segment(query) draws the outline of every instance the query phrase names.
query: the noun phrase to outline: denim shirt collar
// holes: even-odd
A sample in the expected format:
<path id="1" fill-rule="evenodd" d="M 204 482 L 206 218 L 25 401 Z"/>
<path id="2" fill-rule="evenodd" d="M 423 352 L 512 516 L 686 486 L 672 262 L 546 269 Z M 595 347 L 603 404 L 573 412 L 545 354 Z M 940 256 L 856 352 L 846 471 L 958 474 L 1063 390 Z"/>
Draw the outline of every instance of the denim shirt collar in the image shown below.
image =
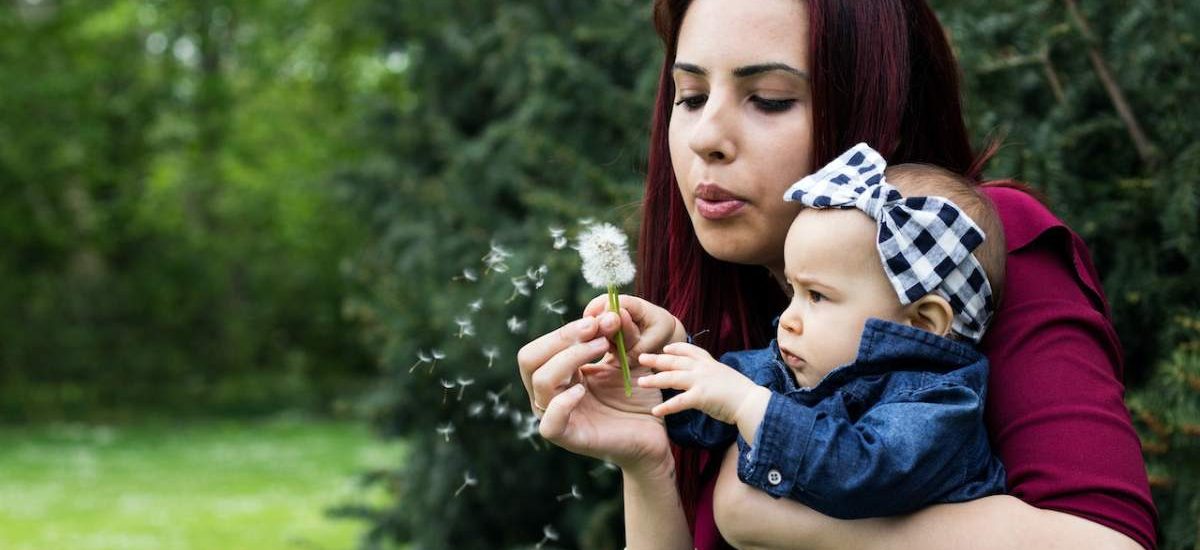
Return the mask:
<path id="1" fill-rule="evenodd" d="M 909 326 L 876 318 L 869 318 L 864 326 L 855 360 L 851 363 L 837 367 L 828 373 L 813 388 L 799 388 L 790 368 L 783 362 L 777 340 L 773 339 L 770 344 L 771 352 L 788 393 L 797 392 L 830 393 L 849 382 L 860 377 L 896 371 L 897 365 L 920 364 L 920 370 L 931 372 L 947 372 L 982 359 L 982 354 L 971 345 Z M 780 318 L 776 317 L 772 323 L 777 326 Z"/>

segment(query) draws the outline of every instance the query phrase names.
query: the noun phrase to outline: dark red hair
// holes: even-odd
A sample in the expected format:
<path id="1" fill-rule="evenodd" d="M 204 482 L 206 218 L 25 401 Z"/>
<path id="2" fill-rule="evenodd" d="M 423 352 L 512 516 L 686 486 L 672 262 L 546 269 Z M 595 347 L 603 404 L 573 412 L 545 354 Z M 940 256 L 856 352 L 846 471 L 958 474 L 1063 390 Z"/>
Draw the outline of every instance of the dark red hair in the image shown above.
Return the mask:
<path id="1" fill-rule="evenodd" d="M 809 25 L 809 66 L 813 120 L 812 159 L 820 167 L 857 142 L 868 142 L 892 163 L 929 163 L 977 179 L 984 157 L 974 155 L 963 120 L 957 64 L 936 15 L 923 0 L 807 0 Z M 681 24 L 690 0 L 655 0 L 654 23 L 666 50 L 653 116 L 639 250 L 639 295 L 670 310 L 692 334 L 708 331 L 695 342 L 715 355 L 734 350 L 765 346 L 771 337 L 770 321 L 783 310 L 787 299 L 764 267 L 733 264 L 712 258 L 700 245 L 678 191 L 669 151 L 668 130 L 674 95 L 672 71 Z M 689 449 L 676 449 L 677 475 L 681 499 L 690 524 L 694 524 L 700 485 L 719 466 L 720 456 Z"/>

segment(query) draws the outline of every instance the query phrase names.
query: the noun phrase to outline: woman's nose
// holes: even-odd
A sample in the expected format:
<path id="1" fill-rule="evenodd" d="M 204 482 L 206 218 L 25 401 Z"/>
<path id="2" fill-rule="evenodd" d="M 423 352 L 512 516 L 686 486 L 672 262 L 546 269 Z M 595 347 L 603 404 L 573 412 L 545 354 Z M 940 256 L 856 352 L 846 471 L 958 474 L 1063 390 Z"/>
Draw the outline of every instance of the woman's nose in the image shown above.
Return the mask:
<path id="1" fill-rule="evenodd" d="M 712 94 L 709 98 L 704 107 L 700 118 L 694 126 L 689 145 L 695 153 L 709 162 L 731 162 L 736 156 L 737 150 L 734 138 L 736 127 L 736 108 L 732 105 L 726 105 L 727 101 L 718 94 Z"/>

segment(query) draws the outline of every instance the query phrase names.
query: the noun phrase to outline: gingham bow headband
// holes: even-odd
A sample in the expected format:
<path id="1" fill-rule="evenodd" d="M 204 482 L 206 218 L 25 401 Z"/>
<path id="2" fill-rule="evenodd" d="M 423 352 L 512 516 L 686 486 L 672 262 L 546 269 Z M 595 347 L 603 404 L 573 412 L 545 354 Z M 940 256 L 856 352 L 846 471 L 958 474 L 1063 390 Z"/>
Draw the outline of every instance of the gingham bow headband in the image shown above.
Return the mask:
<path id="1" fill-rule="evenodd" d="M 992 288 L 982 267 L 970 253 L 985 240 L 984 232 L 952 202 L 942 197 L 905 197 L 883 177 L 887 162 L 865 143 L 859 143 L 818 171 L 793 184 L 784 195 L 784 200 L 800 202 L 810 208 L 858 208 L 876 221 L 878 226 L 877 247 L 886 273 L 902 304 L 908 304 L 931 292 L 936 292 L 948 300 L 954 312 L 953 331 L 977 343 L 982 336 L 992 312 Z"/>

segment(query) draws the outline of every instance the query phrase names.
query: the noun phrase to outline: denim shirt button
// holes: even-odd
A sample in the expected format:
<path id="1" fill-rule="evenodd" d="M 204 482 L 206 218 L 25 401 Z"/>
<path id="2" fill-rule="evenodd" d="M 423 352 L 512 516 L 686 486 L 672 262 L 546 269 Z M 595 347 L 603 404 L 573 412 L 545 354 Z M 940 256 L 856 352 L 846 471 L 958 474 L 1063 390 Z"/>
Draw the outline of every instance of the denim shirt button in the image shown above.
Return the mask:
<path id="1" fill-rule="evenodd" d="M 767 477 L 767 481 L 772 485 L 779 485 L 782 481 L 782 476 L 780 472 L 776 469 L 772 469 L 768 471 Z"/>

